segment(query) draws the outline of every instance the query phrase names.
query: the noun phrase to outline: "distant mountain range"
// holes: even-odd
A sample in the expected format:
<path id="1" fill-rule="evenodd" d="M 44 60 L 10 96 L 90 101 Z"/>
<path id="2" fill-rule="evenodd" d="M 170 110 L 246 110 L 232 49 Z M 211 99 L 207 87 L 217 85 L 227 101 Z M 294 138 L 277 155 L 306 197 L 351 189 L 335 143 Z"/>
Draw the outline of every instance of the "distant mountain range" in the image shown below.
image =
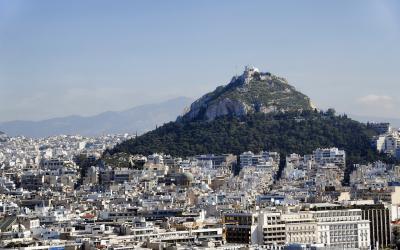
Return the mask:
<path id="1" fill-rule="evenodd" d="M 92 136 L 109 133 L 137 133 L 141 134 L 162 125 L 167 122 L 175 120 L 177 116 L 182 115 L 184 109 L 194 100 L 186 97 L 178 97 L 164 102 L 139 106 L 123 111 L 110 111 L 101 113 L 97 115 L 84 117 L 76 115 L 56 118 L 39 121 L 13 121 L 0 123 L 0 130 L 11 136 L 23 135 L 29 137 L 44 137 L 62 134 L 78 134 L 88 136 Z"/>

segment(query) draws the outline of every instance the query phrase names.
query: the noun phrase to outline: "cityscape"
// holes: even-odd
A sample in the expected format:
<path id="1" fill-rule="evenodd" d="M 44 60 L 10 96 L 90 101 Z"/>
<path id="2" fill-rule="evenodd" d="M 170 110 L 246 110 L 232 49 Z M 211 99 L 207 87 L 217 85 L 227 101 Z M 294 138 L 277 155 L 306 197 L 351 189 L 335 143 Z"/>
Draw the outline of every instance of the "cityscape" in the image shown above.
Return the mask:
<path id="1" fill-rule="evenodd" d="M 288 8 L 293 5 L 253 1 L 254 9 L 241 2 L 173 1 L 153 3 L 94 1 L 0 1 L 0 53 L 11 59 L 14 49 L 24 48 L 14 61 L 0 60 L 0 249 L 43 250 L 125 250 L 134 249 L 165 250 L 210 249 L 231 250 L 260 249 L 281 250 L 400 249 L 400 133 L 398 95 L 390 83 L 398 89 L 398 67 L 388 66 L 394 73 L 383 78 L 385 69 L 361 70 L 361 75 L 375 84 L 377 76 L 383 83 L 377 87 L 369 82 L 358 85 L 356 67 L 340 73 L 350 81 L 341 82 L 318 65 L 306 72 L 304 65 L 322 55 L 308 50 L 310 58 L 302 57 L 297 65 L 266 58 L 238 56 L 234 62 L 226 61 L 230 66 L 241 63 L 234 72 L 216 68 L 212 61 L 219 57 L 213 46 L 221 48 L 228 59 L 231 46 L 247 53 L 263 53 L 256 40 L 270 41 L 285 56 L 293 56 L 292 48 L 314 46 L 300 40 L 304 37 L 320 37 L 306 29 L 298 41 L 301 45 L 274 43 L 274 36 L 287 36 L 264 28 L 265 24 L 298 34 L 297 28 L 278 22 L 270 24 L 268 20 L 281 20 L 277 13 L 253 19 L 261 10 Z M 312 6 L 325 13 L 326 17 L 313 17 L 307 27 L 319 28 L 318 20 L 326 24 L 337 23 L 336 14 L 341 13 L 347 22 L 343 32 L 364 32 L 363 11 L 389 9 L 400 10 L 399 3 L 388 1 L 385 6 L 373 1 L 335 2 L 322 4 L 315 1 L 302 1 L 306 6 L 288 10 L 287 23 L 303 25 Z M 393 25 L 384 32 L 392 32 L 393 51 L 387 54 L 388 62 L 372 52 L 370 63 L 348 50 L 342 59 L 358 60 L 359 65 L 399 63 L 400 25 Z M 230 45 L 219 47 L 212 36 L 222 38 L 238 25 L 230 15 L 222 14 L 228 21 L 216 21 L 214 11 L 231 10 L 243 24 Z M 30 22 L 53 28 L 53 21 L 59 25 L 55 35 L 40 34 L 57 45 L 38 46 L 36 34 L 24 33 Z M 72 55 L 54 53 L 52 46 L 64 45 L 64 38 L 74 46 Z M 164 68 L 146 67 L 147 60 L 165 59 L 160 50 L 170 51 Z M 187 45 L 196 53 L 196 62 L 178 62 L 189 54 Z M 326 57 L 342 55 L 332 47 Z M 13 85 L 13 80 L 33 82 L 29 85 Z M 17 60 L 22 65 L 27 62 L 30 70 L 15 67 Z M 349 47 L 358 46 L 358 42 L 345 40 Z M 301 78 L 311 73 L 324 78 Z M 257 30 L 257 36 L 248 36 L 247 30 Z M 192 28 L 209 35 L 201 38 Z M 14 25 L 25 42 L 14 34 Z M 255 28 L 246 22 L 260 21 Z M 70 65 L 64 63 L 73 57 L 76 61 Z M 254 46 L 241 47 L 243 40 Z M 132 62 L 127 55 L 144 63 Z M 251 60 L 261 66 L 243 63 Z M 168 44 L 179 40 L 178 47 Z M 301 15 L 304 19 L 297 21 L 295 15 Z M 327 21 L 332 12 L 336 18 Z M 343 11 L 344 6 L 355 13 Z M 382 49 L 386 41 L 379 40 Z M 349 67 L 336 62 L 337 67 Z M 327 85 L 318 83 L 325 78 Z M 111 60 L 119 58 L 116 66 Z M 117 85 L 119 80 L 129 84 Z M 393 14 L 394 23 L 400 20 Z M 337 87 L 343 94 L 335 94 Z M 230 79 L 220 85 L 221 79 Z M 365 37 L 354 33 L 360 40 Z"/>
<path id="2" fill-rule="evenodd" d="M 157 152 L 147 155 L 121 152 L 110 154 L 112 148 L 128 140 L 136 141 L 139 135 L 106 135 L 95 137 L 72 136 L 64 135 L 34 139 L 21 136 L 11 138 L 2 133 L 0 151 L 1 171 L 0 188 L 2 196 L 1 207 L 1 247 L 7 248 L 19 246 L 23 249 L 96 249 L 100 248 L 121 249 L 134 249 L 139 248 L 160 249 L 173 247 L 179 249 L 240 249 L 244 247 L 270 249 L 378 249 L 391 247 L 398 239 L 400 224 L 400 165 L 378 161 L 365 164 L 355 164 L 349 176 L 349 182 L 343 185 L 346 169 L 346 151 L 337 147 L 316 148 L 309 154 L 300 155 L 297 151 L 286 155 L 265 149 L 258 152 L 246 151 L 239 154 L 203 154 L 186 157 L 172 156 L 163 152 Z M 398 130 L 385 123 L 368 123 L 368 128 L 375 131 L 377 135 L 371 139 L 371 147 L 383 154 L 400 159 L 400 135 Z M 248 66 L 241 77 L 246 84 L 250 84 L 257 69 Z"/>

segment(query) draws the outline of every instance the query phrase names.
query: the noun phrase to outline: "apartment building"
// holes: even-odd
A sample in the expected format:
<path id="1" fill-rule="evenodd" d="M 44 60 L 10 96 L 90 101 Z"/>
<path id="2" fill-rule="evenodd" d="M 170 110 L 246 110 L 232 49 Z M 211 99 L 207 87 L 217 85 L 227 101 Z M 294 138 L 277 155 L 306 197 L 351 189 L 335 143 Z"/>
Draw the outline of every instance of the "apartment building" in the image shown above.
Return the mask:
<path id="1" fill-rule="evenodd" d="M 282 246 L 295 243 L 298 244 L 316 244 L 331 248 L 346 249 L 370 249 L 371 245 L 370 232 L 370 221 L 362 218 L 362 209 L 344 209 L 335 206 L 331 207 L 323 207 L 313 207 L 311 211 L 296 211 L 292 212 L 274 211 L 262 211 L 254 213 L 249 212 L 243 213 L 234 213 L 226 214 L 224 218 L 224 225 L 226 232 L 226 240 L 230 243 L 255 244 L 267 246 Z"/>
<path id="2" fill-rule="evenodd" d="M 308 244 L 317 242 L 316 235 L 317 225 L 316 221 L 310 213 L 306 212 L 299 212 L 297 213 L 283 214 L 282 219 L 285 223 L 286 243 L 308 243 Z"/>
<path id="3" fill-rule="evenodd" d="M 372 249 L 385 248 L 389 247 L 391 243 L 392 234 L 391 227 L 391 212 L 389 208 L 383 204 L 373 204 L 369 205 L 360 205 L 354 206 L 362 210 L 362 219 L 370 221 L 370 237 L 371 245 Z"/>
<path id="4" fill-rule="evenodd" d="M 313 152 L 316 164 L 322 165 L 329 164 L 329 163 L 334 164 L 343 168 L 345 167 L 346 158 L 346 154 L 344 150 L 340 150 L 337 148 L 328 148 L 320 149 L 321 148 L 317 149 Z"/>
<path id="5" fill-rule="evenodd" d="M 336 210 L 330 210 L 310 211 L 317 222 L 317 243 L 321 243 L 327 246 L 340 248 L 343 249 L 353 248 L 364 249 L 370 249 L 371 244 L 370 237 L 370 225 L 369 221 L 362 218 L 362 213 L 361 209 L 338 209 Z"/>
<path id="6" fill-rule="evenodd" d="M 260 213 L 259 220 L 259 224 L 258 231 L 259 233 L 258 238 L 259 243 L 263 245 L 281 245 L 285 244 L 286 240 L 286 231 L 285 222 L 282 218 L 282 214 L 279 212 L 267 212 L 265 213 Z"/>
<path id="7" fill-rule="evenodd" d="M 228 213 L 223 216 L 223 225 L 224 223 L 226 241 L 229 243 L 251 244 L 255 244 L 258 242 L 256 229 L 257 227 L 258 216 L 256 213 L 248 212 L 238 212 L 236 213 Z"/>
<path id="8" fill-rule="evenodd" d="M 271 166 L 273 162 L 275 164 L 279 163 L 279 154 L 276 152 L 274 152 L 262 151 L 257 154 L 254 153 L 250 151 L 249 151 L 242 153 L 240 156 L 240 165 L 243 169 L 243 167 L 254 166 L 265 166 L 263 167 Z"/>

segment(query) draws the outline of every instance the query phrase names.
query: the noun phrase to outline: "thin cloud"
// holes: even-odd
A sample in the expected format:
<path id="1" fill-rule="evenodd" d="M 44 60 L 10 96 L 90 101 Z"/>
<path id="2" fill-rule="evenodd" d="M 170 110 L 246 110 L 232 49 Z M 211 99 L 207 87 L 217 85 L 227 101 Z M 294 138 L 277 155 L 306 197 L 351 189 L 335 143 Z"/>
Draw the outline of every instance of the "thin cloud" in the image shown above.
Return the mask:
<path id="1" fill-rule="evenodd" d="M 391 96 L 383 95 L 370 94 L 359 98 L 357 100 L 358 103 L 364 106 L 380 108 L 386 110 L 390 110 L 394 108 L 395 106 L 395 100 Z"/>

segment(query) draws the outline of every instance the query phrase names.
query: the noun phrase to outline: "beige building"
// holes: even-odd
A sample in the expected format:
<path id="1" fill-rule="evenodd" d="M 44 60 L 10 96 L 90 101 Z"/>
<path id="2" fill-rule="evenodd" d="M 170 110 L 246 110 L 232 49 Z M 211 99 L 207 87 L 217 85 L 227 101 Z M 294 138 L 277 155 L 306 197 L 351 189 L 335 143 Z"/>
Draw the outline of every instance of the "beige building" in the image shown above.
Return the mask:
<path id="1" fill-rule="evenodd" d="M 317 243 L 321 243 L 327 246 L 345 249 L 353 248 L 364 249 L 370 249 L 371 244 L 370 237 L 370 221 L 362 219 L 362 213 L 361 209 L 340 209 L 336 210 L 330 210 L 312 211 L 310 212 L 317 221 Z"/>
<path id="2" fill-rule="evenodd" d="M 272 211 L 267 211 L 226 214 L 224 222 L 227 241 L 231 243 L 254 244 L 270 246 L 281 246 L 292 243 L 305 244 L 315 244 L 322 245 L 326 247 L 342 249 L 370 249 L 371 245 L 370 234 L 370 221 L 362 218 L 362 209 L 342 209 L 333 205 L 332 207 L 315 207 L 310 209 L 313 211 L 298 211 L 294 212 Z"/>

